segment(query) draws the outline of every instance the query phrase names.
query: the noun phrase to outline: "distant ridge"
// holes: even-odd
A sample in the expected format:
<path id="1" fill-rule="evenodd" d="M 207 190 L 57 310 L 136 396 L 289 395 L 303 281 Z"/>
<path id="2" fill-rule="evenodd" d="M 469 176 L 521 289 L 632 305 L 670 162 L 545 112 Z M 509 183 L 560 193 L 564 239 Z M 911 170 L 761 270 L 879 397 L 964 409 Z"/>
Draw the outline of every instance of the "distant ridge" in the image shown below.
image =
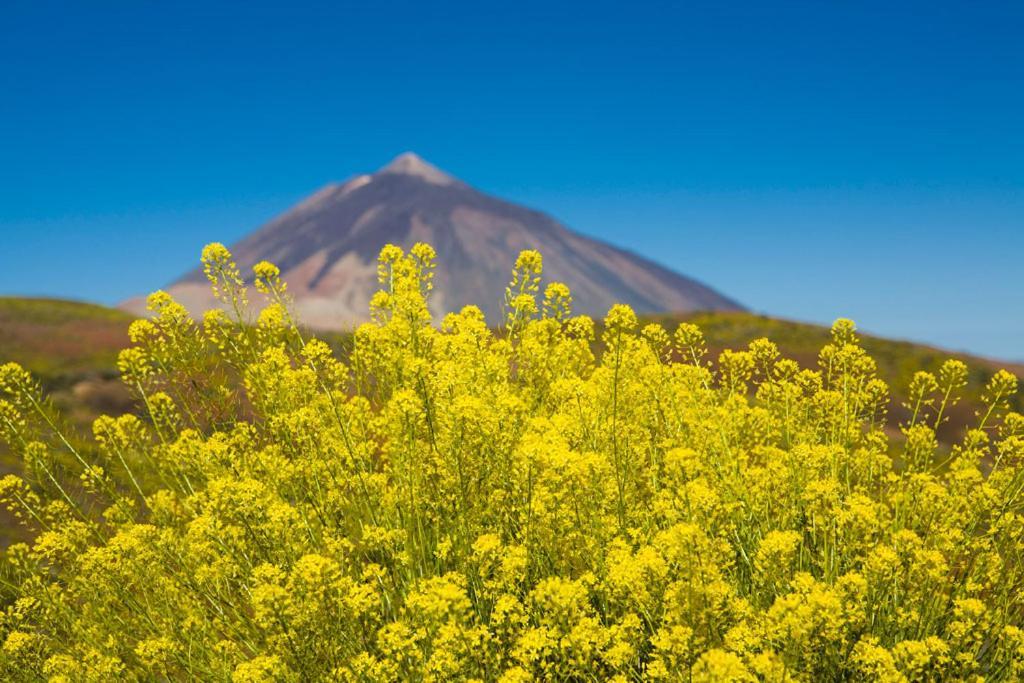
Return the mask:
<path id="1" fill-rule="evenodd" d="M 343 183 L 327 185 L 231 247 L 244 275 L 260 260 L 268 260 L 280 266 L 303 323 L 316 329 L 335 330 L 348 328 L 367 319 L 369 299 L 377 287 L 376 258 L 381 246 L 391 242 L 407 248 L 419 240 L 430 243 L 439 253 L 431 308 L 438 315 L 472 304 L 480 306 L 493 324 L 500 321 L 503 292 L 516 256 L 523 249 L 537 249 L 544 255 L 544 281 L 563 281 L 573 290 L 573 311 L 601 317 L 613 303 L 628 303 L 641 313 L 744 310 L 738 303 L 698 282 L 630 252 L 570 230 L 545 214 L 482 193 L 408 151 L 371 175 L 358 175 Z M 166 289 L 196 315 L 216 305 L 200 270 L 196 269 Z M 121 307 L 136 313 L 144 313 L 144 299 L 126 301 Z"/>

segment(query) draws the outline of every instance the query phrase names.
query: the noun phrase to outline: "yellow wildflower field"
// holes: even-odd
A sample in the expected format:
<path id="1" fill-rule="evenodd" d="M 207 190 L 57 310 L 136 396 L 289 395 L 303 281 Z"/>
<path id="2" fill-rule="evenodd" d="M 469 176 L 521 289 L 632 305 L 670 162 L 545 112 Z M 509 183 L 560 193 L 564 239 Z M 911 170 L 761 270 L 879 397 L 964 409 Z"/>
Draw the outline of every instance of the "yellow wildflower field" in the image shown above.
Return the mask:
<path id="1" fill-rule="evenodd" d="M 600 681 L 1020 680 L 1024 675 L 1024 498 L 1024 417 L 1009 408 L 1018 380 L 1005 370 L 991 377 L 976 422 L 951 449 L 939 449 L 936 435 L 966 382 L 968 367 L 958 360 L 912 377 L 905 422 L 887 425 L 889 391 L 847 320 L 837 321 L 815 367 L 801 367 L 765 338 L 710 359 L 699 327 L 640 325 L 628 306 L 614 305 L 603 322 L 595 356 L 596 322 L 572 314 L 572 292 L 558 282 L 541 287 L 542 255 L 523 252 L 506 293 L 507 319 L 495 333 L 475 306 L 433 322 L 428 306 L 435 256 L 428 245 L 382 250 L 372 322 L 358 328 L 343 362 L 322 341 L 306 337 L 292 317 L 286 285 L 269 262 L 243 278 L 225 247 L 214 243 L 203 251 L 204 268 L 223 307 L 196 321 L 164 292 L 150 296 L 151 319 L 133 322 L 118 368 L 143 410 L 96 420 L 90 445 L 78 446 L 28 373 L 13 363 L 0 368 L 0 436 L 24 461 L 24 476 L 0 480 L 2 502 L 35 534 L 33 543 L 12 545 L 1 558 L 0 675 L 10 681 Z"/>

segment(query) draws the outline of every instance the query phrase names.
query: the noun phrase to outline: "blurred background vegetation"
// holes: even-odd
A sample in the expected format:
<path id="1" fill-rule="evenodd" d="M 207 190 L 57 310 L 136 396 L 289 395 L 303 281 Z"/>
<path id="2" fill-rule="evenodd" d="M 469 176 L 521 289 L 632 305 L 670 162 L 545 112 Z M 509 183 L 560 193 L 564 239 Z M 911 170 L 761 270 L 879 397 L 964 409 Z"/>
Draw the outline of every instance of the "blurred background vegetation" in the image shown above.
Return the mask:
<path id="1" fill-rule="evenodd" d="M 129 344 L 127 329 L 133 316 L 121 311 L 96 305 L 62 300 L 0 297 L 0 363 L 11 361 L 21 364 L 39 380 L 45 391 L 85 448 L 92 421 L 101 414 L 119 414 L 137 409 L 119 378 L 116 366 L 118 352 Z M 878 363 L 879 376 L 889 383 L 892 396 L 889 412 L 890 433 L 897 439 L 900 435 L 898 425 L 906 417 L 905 391 L 915 371 L 937 372 L 943 361 L 953 356 L 967 363 L 970 373 L 963 400 L 949 412 L 949 420 L 938 430 L 939 441 L 945 448 L 974 421 L 982 389 L 992 375 L 1002 367 L 1024 378 L 1024 366 L 944 351 L 919 344 L 861 335 L 863 346 Z M 753 340 L 764 336 L 777 344 L 782 355 L 798 361 L 803 367 L 816 368 L 819 350 L 830 341 L 828 328 L 753 314 L 732 312 L 647 316 L 642 322 L 659 322 L 671 333 L 681 320 L 692 322 L 702 328 L 708 344 L 707 360 L 713 363 L 725 348 L 742 349 Z M 344 358 L 351 346 L 351 335 L 343 333 L 318 334 Z M 5 514 L 0 511 L 0 543 L 6 545 L 21 532 Z M 0 446 L 0 473 L 17 472 L 21 466 Z M 1013 409 L 1024 412 L 1024 396 L 1017 394 Z"/>

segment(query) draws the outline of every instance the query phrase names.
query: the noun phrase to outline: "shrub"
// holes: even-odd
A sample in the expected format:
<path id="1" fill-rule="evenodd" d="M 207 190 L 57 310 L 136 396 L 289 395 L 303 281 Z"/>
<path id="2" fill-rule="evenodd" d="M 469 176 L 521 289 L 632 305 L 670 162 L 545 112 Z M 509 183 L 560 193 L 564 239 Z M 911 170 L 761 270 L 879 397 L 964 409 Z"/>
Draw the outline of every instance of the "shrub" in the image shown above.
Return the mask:
<path id="1" fill-rule="evenodd" d="M 164 292 L 150 297 L 153 319 L 134 322 L 118 367 L 139 400 L 140 413 L 97 419 L 92 446 L 67 437 L 31 377 L 13 363 L 0 369 L 0 435 L 24 458 L 24 479 L 9 474 L 0 484 L 3 501 L 37 536 L 4 553 L 0 661 L 5 680 L 203 679 L 244 681 L 655 680 L 1019 679 L 1024 673 L 1022 580 L 1024 417 L 1006 408 L 1017 379 L 1006 371 L 993 376 L 977 423 L 950 452 L 939 451 L 934 432 L 965 382 L 966 366 L 951 360 L 937 377 L 920 372 L 912 381 L 908 421 L 887 428 L 888 391 L 848 320 L 837 321 L 816 369 L 802 368 L 764 338 L 709 363 L 699 327 L 640 326 L 632 309 L 615 305 L 601 325 L 571 314 L 571 292 L 556 282 L 540 293 L 541 256 L 524 251 L 506 294 L 507 320 L 495 333 L 474 306 L 432 324 L 428 303 L 435 254 L 427 245 L 383 249 L 372 313 L 341 358 L 296 326 L 278 269 L 261 262 L 251 280 L 267 304 L 253 321 L 245 281 L 223 245 L 211 245 L 203 253 L 204 268 L 224 306 L 196 322 Z"/>

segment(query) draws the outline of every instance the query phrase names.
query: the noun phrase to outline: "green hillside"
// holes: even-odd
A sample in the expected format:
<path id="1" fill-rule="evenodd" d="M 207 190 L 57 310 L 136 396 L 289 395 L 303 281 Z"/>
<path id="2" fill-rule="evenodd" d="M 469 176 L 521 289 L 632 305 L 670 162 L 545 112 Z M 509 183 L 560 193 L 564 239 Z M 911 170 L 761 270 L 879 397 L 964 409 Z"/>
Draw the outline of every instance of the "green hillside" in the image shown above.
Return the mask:
<path id="1" fill-rule="evenodd" d="M 0 362 L 17 361 L 37 376 L 61 408 L 69 409 L 72 420 L 86 427 L 101 412 L 118 412 L 131 408 L 127 395 L 117 379 L 116 360 L 118 351 L 128 344 L 127 328 L 133 316 L 118 310 L 91 304 L 57 300 L 0 297 Z M 995 371 L 1003 367 L 1024 378 L 1024 366 L 957 354 L 919 344 L 864 336 L 863 345 L 878 363 L 880 375 L 889 383 L 894 395 L 891 415 L 898 420 L 901 413 L 901 395 L 916 370 L 936 371 L 944 360 L 953 356 L 965 361 L 971 370 L 965 398 L 950 414 L 950 421 L 939 434 L 946 441 L 971 421 L 981 389 Z M 804 367 L 815 367 L 819 349 L 829 341 L 829 328 L 747 313 L 728 312 L 679 315 L 647 316 L 647 322 L 660 322 L 671 332 L 682 319 L 697 324 L 707 337 L 711 362 L 725 348 L 742 348 L 755 339 L 765 336 L 777 344 L 783 354 L 798 360 Z M 337 348 L 347 349 L 350 335 L 329 332 L 323 336 Z M 1017 409 L 1024 409 L 1019 395 Z"/>
<path id="2" fill-rule="evenodd" d="M 860 335 L 863 346 L 877 363 L 879 375 L 889 384 L 893 399 L 890 408 L 890 423 L 894 428 L 905 416 L 904 393 L 914 373 L 922 370 L 936 373 L 945 359 L 957 358 L 965 362 L 970 370 L 963 400 L 948 413 L 950 419 L 939 431 L 940 441 L 952 442 L 960 431 L 971 424 L 979 407 L 981 391 L 992 375 L 1000 369 L 1006 369 L 1024 378 L 1024 366 L 947 351 L 916 343 Z M 701 327 L 707 339 L 710 359 L 714 360 L 722 350 L 743 348 L 754 339 L 765 337 L 776 343 L 783 355 L 795 359 L 804 367 L 816 367 L 819 350 L 830 341 L 830 333 L 827 327 L 741 312 L 730 313 L 701 313 L 683 316 L 655 316 L 649 319 L 662 324 L 671 331 L 683 319 Z M 1024 410 L 1024 398 L 1019 393 L 1015 398 L 1015 410 Z"/>
<path id="3" fill-rule="evenodd" d="M 103 371 L 113 368 L 118 349 L 127 344 L 127 327 L 133 317 L 118 310 L 92 304 L 52 299 L 14 298 L 0 298 L 0 356 L 6 361 L 16 361 L 47 382 L 71 377 L 84 372 Z"/>
<path id="4" fill-rule="evenodd" d="M 0 363 L 12 361 L 19 363 L 39 379 L 51 397 L 74 422 L 87 425 L 99 413 L 122 411 L 129 408 L 128 395 L 117 379 L 116 362 L 118 351 L 128 345 L 127 328 L 133 317 L 119 310 L 87 303 L 50 299 L 0 297 Z"/>

